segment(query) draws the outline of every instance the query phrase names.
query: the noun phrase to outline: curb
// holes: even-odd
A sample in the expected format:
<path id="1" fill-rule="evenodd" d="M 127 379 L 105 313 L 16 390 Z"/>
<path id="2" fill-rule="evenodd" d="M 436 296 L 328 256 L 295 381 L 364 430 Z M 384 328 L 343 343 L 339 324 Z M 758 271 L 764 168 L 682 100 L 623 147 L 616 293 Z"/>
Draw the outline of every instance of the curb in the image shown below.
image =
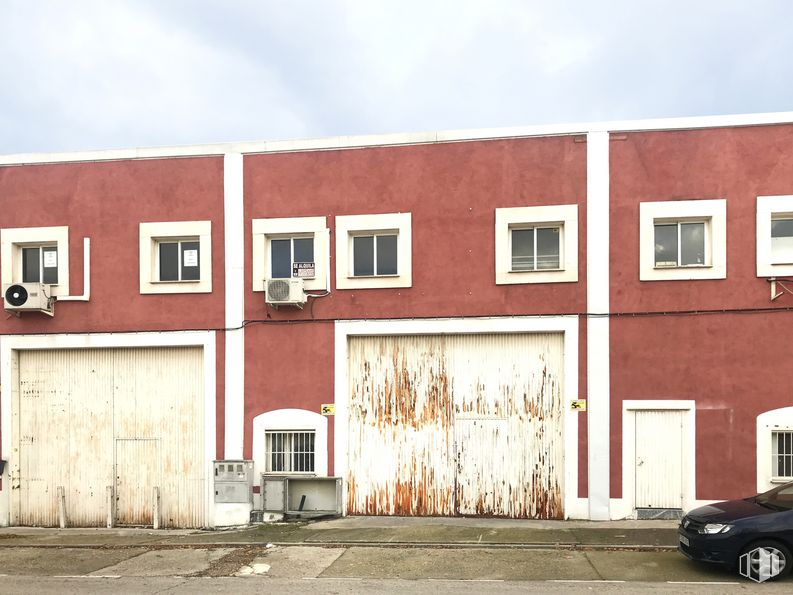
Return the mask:
<path id="1" fill-rule="evenodd" d="M 39 549 L 88 549 L 121 550 L 145 548 L 149 550 L 164 549 L 212 549 L 223 548 L 264 547 L 269 544 L 281 547 L 363 548 L 462 549 L 515 549 L 538 550 L 549 549 L 558 550 L 627 551 L 677 551 L 677 546 L 667 545 L 621 544 L 546 543 L 503 543 L 451 542 L 254 542 L 209 542 L 207 543 L 177 544 L 148 543 L 132 544 L 0 544 L 0 549 L 34 548 Z"/>

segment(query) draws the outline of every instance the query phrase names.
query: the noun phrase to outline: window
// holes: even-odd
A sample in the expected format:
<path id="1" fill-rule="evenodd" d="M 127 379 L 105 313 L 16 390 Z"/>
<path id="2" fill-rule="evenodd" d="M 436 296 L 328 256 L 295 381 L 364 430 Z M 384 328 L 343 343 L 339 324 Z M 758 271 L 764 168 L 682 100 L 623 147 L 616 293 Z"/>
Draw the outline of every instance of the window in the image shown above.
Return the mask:
<path id="1" fill-rule="evenodd" d="M 210 293 L 212 290 L 211 221 L 187 221 L 185 222 L 170 222 L 140 223 L 140 290 L 142 294 L 187 293 Z"/>
<path id="2" fill-rule="evenodd" d="M 757 198 L 756 226 L 757 276 L 762 277 L 788 276 L 793 275 L 793 196 L 762 196 Z"/>
<path id="3" fill-rule="evenodd" d="M 313 473 L 315 469 L 315 431 L 267 431 L 265 437 L 266 459 L 266 473 Z"/>
<path id="4" fill-rule="evenodd" d="M 763 492 L 769 489 L 775 484 L 783 483 L 793 480 L 793 407 L 784 407 L 763 412 L 758 415 L 756 425 L 756 456 L 757 492 Z"/>
<path id="5" fill-rule="evenodd" d="M 298 217 L 294 218 L 277 218 L 253 219 L 252 224 L 253 241 L 252 246 L 252 281 L 253 291 L 264 291 L 266 279 L 299 277 L 304 279 L 304 288 L 310 290 L 329 290 L 328 266 L 330 237 L 325 217 Z"/>
<path id="6" fill-rule="evenodd" d="M 578 281 L 578 234 L 577 205 L 551 205 L 547 206 L 500 208 L 495 209 L 495 232 L 496 284 L 506 284 L 572 282 Z"/>
<path id="7" fill-rule="evenodd" d="M 53 285 L 52 292 L 53 296 L 69 296 L 68 227 L 61 227 L 23 228 L 9 228 L 0 230 L 0 269 L 2 276 L 2 284 L 20 283 L 43 283 Z"/>
<path id="8" fill-rule="evenodd" d="M 314 237 L 275 238 L 270 240 L 270 278 L 290 278 L 294 276 L 293 267 L 299 264 L 309 264 L 314 266 Z M 310 278 L 315 276 L 311 273 Z"/>
<path id="9" fill-rule="evenodd" d="M 158 241 L 159 275 L 159 281 L 200 281 L 200 242 L 196 239 L 179 241 Z"/>
<path id="10" fill-rule="evenodd" d="M 512 272 L 547 270 L 556 270 L 560 268 L 561 242 L 561 225 L 551 227 L 540 227 L 511 229 L 511 246 Z"/>
<path id="11" fill-rule="evenodd" d="M 57 251 L 57 246 L 37 246 L 33 247 L 21 247 L 22 259 L 22 283 L 34 283 L 57 284 L 58 280 Z"/>
<path id="12" fill-rule="evenodd" d="M 788 216 L 777 218 L 772 218 L 771 225 L 771 250 L 772 262 L 775 264 L 788 264 L 793 263 L 793 219 Z"/>
<path id="13" fill-rule="evenodd" d="M 407 287 L 412 286 L 412 234 L 410 213 L 394 213 L 389 214 L 342 216 L 336 217 L 336 289 Z"/>
<path id="14" fill-rule="evenodd" d="M 397 263 L 397 254 L 398 236 L 394 234 L 382 234 L 378 235 L 359 235 L 353 236 L 353 276 L 357 277 L 368 276 L 397 275 L 398 268 Z"/>
<path id="15" fill-rule="evenodd" d="M 639 241 L 639 273 L 641 281 L 666 280 L 720 279 L 726 278 L 726 201 L 720 199 L 647 202 L 640 203 Z"/>
<path id="16" fill-rule="evenodd" d="M 260 413 L 252 419 L 252 454 L 255 474 L 299 472 L 312 473 L 318 476 L 326 476 L 328 469 L 328 418 L 314 411 L 298 409 L 280 409 Z"/>
<path id="17" fill-rule="evenodd" d="M 772 457 L 771 463 L 772 467 L 772 474 L 774 478 L 785 479 L 789 479 L 793 478 L 793 431 L 773 431 L 771 435 Z"/>
<path id="18" fill-rule="evenodd" d="M 674 222 L 672 223 L 655 223 L 654 227 L 655 233 L 655 267 L 661 267 L 706 266 L 705 251 L 706 247 L 705 238 L 706 222 Z"/>

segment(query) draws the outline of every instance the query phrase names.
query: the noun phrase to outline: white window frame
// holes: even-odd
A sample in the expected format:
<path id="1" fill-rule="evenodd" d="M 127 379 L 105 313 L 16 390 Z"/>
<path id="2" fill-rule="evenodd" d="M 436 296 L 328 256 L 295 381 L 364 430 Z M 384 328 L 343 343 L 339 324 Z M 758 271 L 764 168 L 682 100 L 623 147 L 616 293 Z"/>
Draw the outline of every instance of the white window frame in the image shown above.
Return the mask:
<path id="1" fill-rule="evenodd" d="M 771 234 L 771 224 L 774 219 L 787 218 L 793 219 L 793 195 L 780 195 L 776 196 L 758 196 L 756 203 L 756 259 L 757 277 L 783 277 L 793 275 L 793 263 L 775 263 L 772 253 Z"/>
<path id="2" fill-rule="evenodd" d="M 154 240 L 155 244 L 154 248 L 155 252 L 157 278 L 156 283 L 195 283 L 201 280 L 197 280 L 181 279 L 182 273 L 182 244 L 186 242 L 199 242 L 198 259 L 200 268 L 202 261 L 200 241 L 198 237 L 185 237 L 173 238 L 169 237 L 167 238 L 158 238 Z M 160 244 L 177 244 L 177 271 L 180 278 L 175 280 L 164 280 L 160 279 L 161 272 L 160 253 Z"/>
<path id="3" fill-rule="evenodd" d="M 786 407 L 765 412 L 757 416 L 757 488 L 758 492 L 764 492 L 779 484 L 790 482 L 791 478 L 773 475 L 772 454 L 773 450 L 772 441 L 773 432 L 784 431 L 793 432 L 793 407 Z"/>
<path id="4" fill-rule="evenodd" d="M 679 200 L 640 203 L 639 240 L 639 276 L 641 281 L 716 279 L 726 279 L 726 199 L 704 199 L 702 200 Z M 705 265 L 667 266 L 655 266 L 655 224 L 705 222 Z"/>
<path id="5" fill-rule="evenodd" d="M 336 289 L 390 288 L 412 287 L 412 222 L 411 213 L 391 213 L 387 214 L 340 216 L 335 217 L 336 235 Z M 357 236 L 378 235 L 390 235 L 397 235 L 397 275 L 353 276 L 353 238 Z"/>
<path id="6" fill-rule="evenodd" d="M 398 276 L 399 268 L 398 248 L 399 242 L 399 233 L 395 230 L 380 230 L 372 232 L 358 232 L 350 234 L 350 239 L 351 245 L 350 252 L 352 255 L 352 276 L 356 279 L 366 277 L 379 277 Z M 397 245 L 397 273 L 383 273 L 378 271 L 378 245 L 381 237 L 396 237 Z M 372 238 L 372 248 L 373 274 L 369 275 L 356 275 L 354 270 L 355 266 L 354 260 L 355 258 L 355 240 L 359 238 Z"/>
<path id="7" fill-rule="evenodd" d="M 793 426 L 789 427 L 778 427 L 771 430 L 771 453 L 770 462 L 772 469 L 772 482 L 788 482 L 793 481 L 793 471 L 787 475 L 780 475 L 777 473 L 773 473 L 775 464 L 774 457 L 780 454 L 774 455 L 773 451 L 774 449 L 774 433 L 782 433 L 789 434 L 793 440 Z M 793 457 L 793 447 L 790 452 L 782 454 L 782 456 Z"/>
<path id="8" fill-rule="evenodd" d="M 567 205 L 546 205 L 542 206 L 499 208 L 495 209 L 495 280 L 497 285 L 508 284 L 578 282 L 578 204 Z M 560 269 L 543 269 L 527 271 L 512 271 L 512 244 L 511 233 L 513 229 L 544 228 L 555 227 L 560 228 Z"/>
<path id="9" fill-rule="evenodd" d="M 509 231 L 510 251 L 510 272 L 542 272 L 563 270 L 564 264 L 564 224 L 538 224 L 536 225 L 522 225 L 510 226 Z M 559 266 L 555 268 L 537 268 L 537 262 L 538 258 L 537 249 L 537 231 L 553 229 L 557 230 L 558 236 L 558 250 Z M 512 260 L 514 258 L 512 242 L 513 242 L 513 233 L 516 231 L 525 231 L 528 230 L 533 230 L 533 261 L 534 268 L 526 271 L 515 270 Z"/>
<path id="10" fill-rule="evenodd" d="M 0 229 L 0 277 L 3 285 L 14 283 L 20 283 L 22 279 L 22 248 L 26 247 L 47 246 L 56 246 L 58 253 L 58 283 L 51 286 L 53 296 L 69 296 L 69 251 L 68 226 L 57 226 L 55 227 L 21 228 L 8 228 Z"/>
<path id="11" fill-rule="evenodd" d="M 655 269 L 667 269 L 684 268 L 709 267 L 712 259 L 711 250 L 709 239 L 711 234 L 710 227 L 711 224 L 709 219 L 677 219 L 668 220 L 656 219 L 653 223 L 653 234 L 655 239 L 655 228 L 658 226 L 668 226 L 675 225 L 677 232 L 676 240 L 677 248 L 677 263 L 674 265 L 660 265 L 655 262 L 655 252 L 653 256 L 653 265 Z M 704 229 L 704 264 L 681 264 L 680 262 L 682 255 L 682 224 L 702 224 Z"/>
<path id="12" fill-rule="evenodd" d="M 57 245 L 52 243 L 42 243 L 44 244 L 26 245 L 19 246 L 22 254 L 22 274 L 20 278 L 24 282 L 24 249 L 37 249 L 39 256 L 38 278 L 40 283 L 43 283 L 45 265 L 44 267 L 44 249 L 52 248 L 56 248 L 56 263 L 59 258 L 57 254 Z M 58 285 L 56 283 L 49 285 Z M 57 268 L 57 265 L 53 268 Z"/>
<path id="13" fill-rule="evenodd" d="M 330 236 L 325 217 L 296 217 L 294 218 L 261 218 L 252 220 L 252 286 L 254 292 L 265 292 L 265 280 L 271 278 L 271 267 L 270 242 L 274 239 L 285 239 L 313 237 L 314 251 L 315 273 L 313 278 L 305 278 L 303 287 L 308 290 L 329 290 L 329 251 Z"/>
<path id="14" fill-rule="evenodd" d="M 252 449 L 254 464 L 254 477 L 260 477 L 261 473 L 266 473 L 266 447 L 265 432 L 270 431 L 315 431 L 315 444 L 314 475 L 324 477 L 328 475 L 328 421 L 326 417 L 312 411 L 300 409 L 279 409 L 260 414 L 252 419 Z"/>
<path id="15" fill-rule="evenodd" d="M 139 238 L 140 294 L 196 293 L 212 293 L 211 221 L 182 221 L 180 222 L 147 222 L 139 224 Z M 199 241 L 200 280 L 159 281 L 159 242 L 178 242 L 180 241 Z"/>

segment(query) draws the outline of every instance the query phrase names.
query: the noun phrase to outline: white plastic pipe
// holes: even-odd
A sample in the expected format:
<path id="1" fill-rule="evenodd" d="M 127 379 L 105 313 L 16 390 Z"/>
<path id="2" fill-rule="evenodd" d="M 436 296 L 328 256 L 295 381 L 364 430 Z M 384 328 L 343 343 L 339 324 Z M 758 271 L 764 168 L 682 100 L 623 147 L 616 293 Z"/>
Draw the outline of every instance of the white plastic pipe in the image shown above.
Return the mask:
<path id="1" fill-rule="evenodd" d="M 81 295 L 58 296 L 56 301 L 89 301 L 90 297 L 90 238 L 85 237 L 84 240 L 84 271 L 83 294 Z"/>

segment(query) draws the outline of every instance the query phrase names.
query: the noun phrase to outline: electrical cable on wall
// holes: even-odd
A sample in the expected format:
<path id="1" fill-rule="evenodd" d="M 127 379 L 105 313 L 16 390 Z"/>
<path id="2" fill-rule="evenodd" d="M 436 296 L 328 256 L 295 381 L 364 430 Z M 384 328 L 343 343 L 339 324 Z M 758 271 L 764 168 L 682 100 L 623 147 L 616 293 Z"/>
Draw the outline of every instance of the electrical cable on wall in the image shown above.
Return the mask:
<path id="1" fill-rule="evenodd" d="M 212 327 L 169 329 L 148 329 L 144 332 L 191 332 L 202 331 L 231 332 L 243 329 L 254 324 L 295 324 L 318 323 L 334 323 L 338 321 L 357 320 L 459 320 L 474 318 L 482 319 L 576 317 L 592 319 L 609 318 L 671 317 L 714 315 L 739 315 L 793 312 L 793 307 L 768 307 L 764 308 L 748 308 L 654 311 L 634 311 L 603 313 L 581 312 L 507 314 L 501 315 L 481 315 L 471 314 L 456 316 L 415 316 L 400 318 L 389 317 L 375 318 L 319 318 L 275 319 L 269 318 L 244 320 L 241 326 L 229 327 Z M 49 332 L 36 330 L 34 334 L 41 335 L 57 334 L 64 335 L 105 334 L 142 332 L 118 329 L 114 330 L 87 333 L 72 331 Z M 12 332 L 2 334 L 10 336 L 14 335 L 31 334 L 30 331 L 16 333 Z"/>

